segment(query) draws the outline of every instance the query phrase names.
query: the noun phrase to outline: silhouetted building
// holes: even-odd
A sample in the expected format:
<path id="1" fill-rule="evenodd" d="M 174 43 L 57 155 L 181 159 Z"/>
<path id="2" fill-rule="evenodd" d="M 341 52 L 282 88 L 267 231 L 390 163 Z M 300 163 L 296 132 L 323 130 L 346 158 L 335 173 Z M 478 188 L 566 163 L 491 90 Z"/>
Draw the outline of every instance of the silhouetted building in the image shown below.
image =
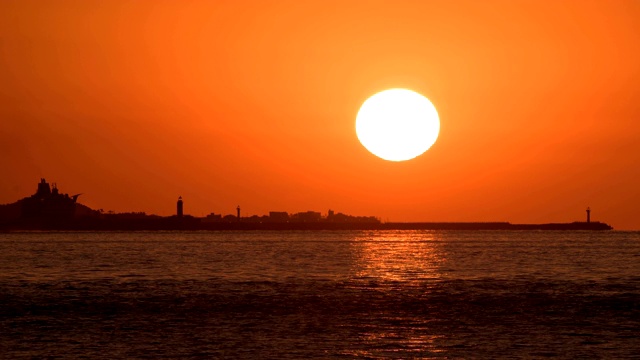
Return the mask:
<path id="1" fill-rule="evenodd" d="M 589 207 L 586 209 L 587 217 L 587 223 L 590 223 L 590 213 L 591 211 Z"/>
<path id="2" fill-rule="evenodd" d="M 322 217 L 320 212 L 310 211 L 306 211 L 308 212 L 300 212 L 292 215 L 291 218 L 292 221 L 307 222 L 318 222 L 320 221 Z"/>
<path id="3" fill-rule="evenodd" d="M 357 216 L 347 215 L 340 212 L 336 213 L 331 210 L 330 209 L 327 218 L 327 222 L 340 223 L 380 223 L 380 220 L 373 216 Z"/>
<path id="4" fill-rule="evenodd" d="M 237 219 L 239 222 L 240 218 L 240 209 L 241 211 L 239 204 L 237 207 Z"/>
<path id="5" fill-rule="evenodd" d="M 45 198 L 51 195 L 51 189 L 49 183 L 47 183 L 45 179 L 41 177 L 41 182 L 38 184 L 38 188 L 36 193 L 35 196 L 39 198 Z"/>
<path id="6" fill-rule="evenodd" d="M 283 212 L 271 211 L 269 213 L 269 221 L 274 222 L 286 222 L 289 220 L 289 216 L 287 212 Z"/>
<path id="7" fill-rule="evenodd" d="M 36 193 L 30 197 L 23 199 L 21 217 L 29 219 L 37 219 L 51 223 L 58 223 L 68 221 L 74 219 L 77 198 L 81 194 L 70 196 L 67 194 L 60 194 L 56 185 L 54 183 L 52 188 L 43 177 L 38 185 Z"/>
<path id="8" fill-rule="evenodd" d="M 177 216 L 179 217 L 183 217 L 183 201 L 181 196 L 179 196 L 179 198 L 177 202 Z"/>
<path id="9" fill-rule="evenodd" d="M 216 214 L 212 213 L 208 215 L 201 221 L 205 223 L 220 222 L 222 219 L 222 215 L 220 214 Z"/>
<path id="10" fill-rule="evenodd" d="M 236 216 L 229 214 L 224 216 L 223 215 L 222 219 L 225 223 L 226 222 L 238 221 L 238 218 Z"/>

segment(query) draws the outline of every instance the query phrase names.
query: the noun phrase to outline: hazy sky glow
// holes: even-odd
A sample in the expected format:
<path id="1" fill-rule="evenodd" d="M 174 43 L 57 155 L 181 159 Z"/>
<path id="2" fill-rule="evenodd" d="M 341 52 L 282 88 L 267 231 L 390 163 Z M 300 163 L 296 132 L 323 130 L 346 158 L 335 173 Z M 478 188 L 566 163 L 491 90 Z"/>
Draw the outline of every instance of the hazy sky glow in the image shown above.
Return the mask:
<path id="1" fill-rule="evenodd" d="M 0 2 L 0 175 L 0 203 L 8 203 L 33 193 L 41 176 L 58 183 L 62 192 L 83 193 L 79 201 L 96 209 L 172 214 L 178 195 L 183 195 L 187 214 L 232 213 L 239 203 L 247 215 L 278 211 L 335 210 L 357 215 L 374 215 L 394 221 L 506 221 L 531 223 L 583 220 L 585 207 L 592 207 L 592 219 L 608 222 L 618 229 L 640 229 L 637 210 L 640 198 L 640 1 L 362 1 L 49 1 L 7 0 Z M 414 160 L 398 163 L 381 160 L 367 151 L 356 138 L 354 123 L 359 107 L 369 96 L 388 88 L 409 88 L 429 98 L 438 110 L 441 123 L 439 139 L 429 151 Z"/>

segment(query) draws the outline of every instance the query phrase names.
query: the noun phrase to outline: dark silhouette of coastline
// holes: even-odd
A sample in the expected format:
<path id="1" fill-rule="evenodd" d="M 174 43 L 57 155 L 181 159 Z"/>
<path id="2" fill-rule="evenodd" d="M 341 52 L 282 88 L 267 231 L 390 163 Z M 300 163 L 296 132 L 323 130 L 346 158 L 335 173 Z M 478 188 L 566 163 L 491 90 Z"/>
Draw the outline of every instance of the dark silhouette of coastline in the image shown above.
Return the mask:
<path id="1" fill-rule="evenodd" d="M 590 217 L 591 210 L 587 208 L 587 222 L 532 224 L 512 224 L 508 222 L 383 222 L 372 216 L 351 216 L 329 210 L 326 216 L 314 211 L 310 211 L 291 214 L 275 211 L 263 216 L 240 217 L 240 205 L 236 209 L 236 215 L 211 214 L 201 218 L 185 215 L 183 198 L 179 197 L 176 206 L 176 215 L 165 217 L 140 213 L 114 213 L 91 209 L 77 202 L 78 195 L 71 196 L 59 192 L 56 185 L 51 186 L 42 178 L 35 194 L 11 204 L 0 205 L 0 230 L 71 230 L 90 231 L 115 230 L 119 231 L 154 230 L 613 230 L 610 225 L 600 222 L 591 222 Z"/>

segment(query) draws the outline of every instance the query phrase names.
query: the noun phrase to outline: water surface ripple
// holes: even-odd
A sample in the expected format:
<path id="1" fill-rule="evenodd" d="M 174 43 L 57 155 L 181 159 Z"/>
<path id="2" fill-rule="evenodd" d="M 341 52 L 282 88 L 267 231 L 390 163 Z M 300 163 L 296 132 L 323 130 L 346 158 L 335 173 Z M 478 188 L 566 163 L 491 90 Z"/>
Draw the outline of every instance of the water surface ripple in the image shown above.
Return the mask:
<path id="1" fill-rule="evenodd" d="M 640 351 L 640 232 L 467 231 L 329 231 L 231 232 L 40 232 L 0 234 L 0 358 L 228 358 L 233 359 L 370 358 L 635 358 Z"/>

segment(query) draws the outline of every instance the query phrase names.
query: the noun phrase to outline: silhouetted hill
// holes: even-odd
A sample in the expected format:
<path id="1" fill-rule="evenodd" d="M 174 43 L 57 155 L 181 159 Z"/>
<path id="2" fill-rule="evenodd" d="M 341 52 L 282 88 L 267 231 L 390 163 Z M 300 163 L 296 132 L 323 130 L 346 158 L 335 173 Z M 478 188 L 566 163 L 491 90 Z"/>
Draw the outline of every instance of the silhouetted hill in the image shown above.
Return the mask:
<path id="1" fill-rule="evenodd" d="M 0 225 L 9 224 L 15 222 L 20 218 L 22 211 L 22 206 L 20 201 L 9 204 L 0 204 Z"/>
<path id="2" fill-rule="evenodd" d="M 0 205 L 0 226 L 6 228 L 29 229 L 66 228 L 71 227 L 74 223 L 80 219 L 95 218 L 100 216 L 100 212 L 91 209 L 84 205 L 77 203 L 77 199 L 80 194 L 74 195 L 64 194 L 59 191 L 55 183 L 51 184 L 47 183 L 45 179 L 41 179 L 34 194 L 19 200 L 13 203 Z"/>

